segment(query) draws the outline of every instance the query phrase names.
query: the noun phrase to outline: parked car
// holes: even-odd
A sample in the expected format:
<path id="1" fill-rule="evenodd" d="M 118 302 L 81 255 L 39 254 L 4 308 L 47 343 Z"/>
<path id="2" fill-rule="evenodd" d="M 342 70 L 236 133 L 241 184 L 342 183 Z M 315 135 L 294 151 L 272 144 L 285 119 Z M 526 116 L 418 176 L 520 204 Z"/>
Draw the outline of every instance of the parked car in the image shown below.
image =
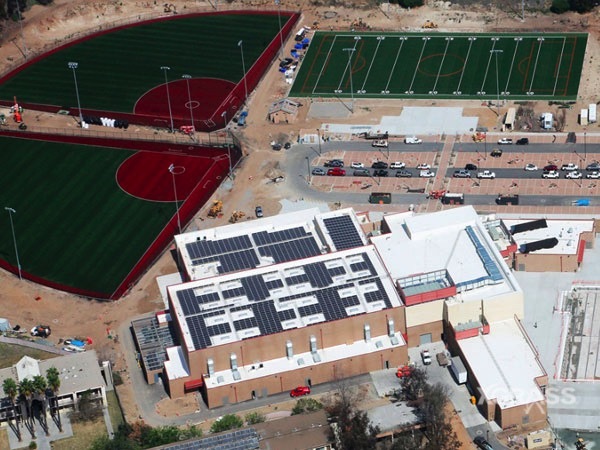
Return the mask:
<path id="1" fill-rule="evenodd" d="M 290 66 L 293 62 L 293 59 L 291 58 L 286 58 L 282 60 L 281 60 L 279 64 L 279 66 L 283 68 L 286 67 Z"/>
<path id="2" fill-rule="evenodd" d="M 481 172 L 480 172 L 477 174 L 477 178 L 482 179 L 494 179 L 496 175 L 494 174 L 496 173 L 489 170 L 485 170 Z"/>
<path id="3" fill-rule="evenodd" d="M 421 144 L 422 142 L 422 140 L 414 136 L 410 136 L 412 137 L 405 137 L 404 142 L 406 144 Z"/>
<path id="4" fill-rule="evenodd" d="M 513 143 L 512 139 L 510 138 L 502 138 L 498 140 L 498 144 L 501 145 L 509 145 Z"/>
<path id="5" fill-rule="evenodd" d="M 388 175 L 388 171 L 384 169 L 378 169 L 374 171 L 373 175 L 377 177 L 387 177 Z"/>
<path id="6" fill-rule="evenodd" d="M 491 157 L 501 157 L 503 153 L 504 152 L 500 149 L 496 148 L 492 150 L 490 154 Z"/>
<path id="7" fill-rule="evenodd" d="M 357 169 L 353 171 L 353 176 L 370 176 L 370 173 L 368 169 L 364 169 Z"/>
<path id="8" fill-rule="evenodd" d="M 344 176 L 346 175 L 346 171 L 343 169 L 339 167 L 335 167 L 333 168 L 328 170 L 327 173 L 328 176 Z"/>
<path id="9" fill-rule="evenodd" d="M 538 168 L 535 164 L 529 163 L 525 165 L 524 170 L 527 171 L 537 171 L 538 169 Z"/>
<path id="10" fill-rule="evenodd" d="M 579 169 L 578 165 L 577 165 L 573 163 L 566 163 L 568 164 L 563 164 L 561 167 L 561 171 L 576 171 Z"/>
<path id="11" fill-rule="evenodd" d="M 580 179 L 584 176 L 583 175 L 581 172 L 574 170 L 576 171 L 570 171 L 566 174 L 565 178 L 570 179 Z"/>
<path id="12" fill-rule="evenodd" d="M 549 165 L 544 166 L 543 170 L 546 171 L 557 171 L 558 169 L 557 165 L 551 164 Z"/>
<path id="13" fill-rule="evenodd" d="M 286 150 L 291 148 L 292 144 L 290 142 L 286 142 L 284 145 L 284 149 L 286 149 Z"/>
<path id="14" fill-rule="evenodd" d="M 586 171 L 600 171 L 600 163 L 598 162 L 594 162 L 586 166 Z"/>
<path id="15" fill-rule="evenodd" d="M 464 169 L 466 170 L 473 171 L 477 170 L 478 168 L 475 164 L 469 163 L 470 164 L 466 164 Z"/>
<path id="16" fill-rule="evenodd" d="M 389 167 L 391 169 L 404 169 L 406 166 L 406 164 L 402 162 L 397 161 L 392 163 L 391 163 Z"/>
<path id="17" fill-rule="evenodd" d="M 529 139 L 527 138 L 521 138 L 516 141 L 516 145 L 528 145 L 529 143 Z"/>
<path id="18" fill-rule="evenodd" d="M 291 391 L 290 394 L 291 397 L 299 397 L 303 396 L 308 395 L 311 393 L 311 388 L 308 386 L 298 386 Z"/>
<path id="19" fill-rule="evenodd" d="M 471 178 L 471 173 L 467 170 L 466 170 L 460 169 L 462 170 L 458 170 L 454 171 L 453 176 L 453 177 L 458 178 Z"/>
<path id="20" fill-rule="evenodd" d="M 429 178 L 430 177 L 435 177 L 436 173 L 428 169 L 426 170 L 421 170 L 419 173 L 419 177 Z"/>
<path id="21" fill-rule="evenodd" d="M 378 147 L 387 148 L 388 146 L 388 141 L 386 140 L 375 140 L 372 142 L 372 146 L 374 147 Z"/>
<path id="22" fill-rule="evenodd" d="M 473 441 L 477 446 L 479 449 L 484 450 L 494 450 L 492 446 L 481 436 L 476 436 Z"/>
<path id="23" fill-rule="evenodd" d="M 388 168 L 388 164 L 386 162 L 382 161 L 377 161 L 373 163 L 371 167 L 374 169 L 386 169 Z"/>
<path id="24" fill-rule="evenodd" d="M 432 361 L 431 356 L 429 350 L 425 349 L 421 351 L 421 357 L 424 365 L 430 365 Z"/>
<path id="25" fill-rule="evenodd" d="M 402 177 L 409 178 L 413 176 L 413 175 L 410 171 L 406 170 L 398 170 L 395 175 L 397 177 Z"/>
<path id="26" fill-rule="evenodd" d="M 430 164 L 426 163 L 419 163 L 416 168 L 419 170 L 429 170 L 431 168 Z"/>
<path id="27" fill-rule="evenodd" d="M 350 166 L 355 169 L 361 169 L 365 167 L 364 164 L 365 163 L 357 162 L 352 162 Z"/>
<path id="28" fill-rule="evenodd" d="M 260 206 L 256 206 L 255 211 L 255 216 L 258 218 L 262 218 L 264 216 L 262 207 Z"/>
<path id="29" fill-rule="evenodd" d="M 276 151 L 280 151 L 282 148 L 282 144 L 275 142 L 271 142 L 271 145 L 272 149 Z"/>
<path id="30" fill-rule="evenodd" d="M 340 168 L 344 167 L 344 163 L 343 161 L 338 159 L 333 159 L 335 160 L 330 160 L 325 162 L 324 165 L 326 167 L 336 167 Z"/>
<path id="31" fill-rule="evenodd" d="M 598 171 L 593 171 L 595 172 L 588 173 L 586 176 L 587 179 L 600 179 L 600 172 Z"/>
<path id="32" fill-rule="evenodd" d="M 311 173 L 313 174 L 311 175 L 322 176 L 326 174 L 326 173 L 324 169 L 320 168 L 314 168 Z"/>
<path id="33" fill-rule="evenodd" d="M 550 178 L 552 179 L 559 178 L 559 172 L 552 170 L 548 171 L 544 170 L 544 171 L 542 174 L 542 178 Z"/>

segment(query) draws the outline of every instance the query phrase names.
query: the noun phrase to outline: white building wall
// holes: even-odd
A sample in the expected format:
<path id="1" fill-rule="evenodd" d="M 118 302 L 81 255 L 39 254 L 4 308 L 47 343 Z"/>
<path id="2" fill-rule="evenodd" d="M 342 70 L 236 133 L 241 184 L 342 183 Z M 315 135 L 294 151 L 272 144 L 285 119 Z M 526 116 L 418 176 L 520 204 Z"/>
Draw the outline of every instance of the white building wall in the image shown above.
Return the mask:
<path id="1" fill-rule="evenodd" d="M 406 324 L 407 328 L 435 322 L 442 320 L 444 307 L 444 300 L 437 300 L 429 302 L 406 307 Z"/>

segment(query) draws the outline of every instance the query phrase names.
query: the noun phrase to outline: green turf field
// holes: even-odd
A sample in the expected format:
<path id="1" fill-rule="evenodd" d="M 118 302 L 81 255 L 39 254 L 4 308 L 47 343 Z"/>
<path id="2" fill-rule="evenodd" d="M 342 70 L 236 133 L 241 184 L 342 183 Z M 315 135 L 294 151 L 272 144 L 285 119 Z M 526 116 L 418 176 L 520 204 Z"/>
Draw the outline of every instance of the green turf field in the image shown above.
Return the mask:
<path id="1" fill-rule="evenodd" d="M 122 191 L 116 183 L 115 174 L 120 164 L 134 152 L 129 151 L 78 145 L 22 140 L 0 137 L 0 165 L 5 168 L 0 191 L 0 257 L 17 267 L 8 213 L 3 207 L 13 207 L 16 211 L 13 217 L 20 260 L 23 270 L 55 282 L 103 293 L 112 293 L 173 215 L 174 206 L 171 202 L 157 203 L 134 198 Z"/>
<path id="2" fill-rule="evenodd" d="M 172 69 L 167 73 L 170 81 L 181 79 L 182 74 L 189 74 L 193 77 L 213 77 L 238 82 L 243 76 L 241 52 L 237 44 L 242 39 L 246 71 L 250 68 L 280 29 L 277 15 L 234 14 L 189 17 L 152 23 L 124 29 L 94 37 L 51 54 L 36 62 L 0 85 L 0 99 L 11 101 L 15 95 L 20 103 L 34 103 L 70 107 L 77 107 L 73 73 L 67 65 L 71 60 L 78 63 L 76 73 L 82 108 L 131 113 L 138 98 L 153 87 L 164 83 L 164 72 L 159 68 L 166 65 Z M 282 14 L 282 23 L 289 17 Z"/>
<path id="3" fill-rule="evenodd" d="M 363 33 L 317 32 L 311 42 L 289 96 L 391 98 L 493 99 L 574 100 L 577 95 L 587 41 L 586 33 L 520 34 L 395 33 Z"/>

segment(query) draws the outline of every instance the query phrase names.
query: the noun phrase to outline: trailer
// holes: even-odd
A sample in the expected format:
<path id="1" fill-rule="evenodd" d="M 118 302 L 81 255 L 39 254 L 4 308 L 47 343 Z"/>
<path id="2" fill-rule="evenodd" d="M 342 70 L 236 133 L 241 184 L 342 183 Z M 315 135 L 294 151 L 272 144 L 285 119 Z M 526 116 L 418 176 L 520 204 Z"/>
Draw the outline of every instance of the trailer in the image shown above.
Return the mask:
<path id="1" fill-rule="evenodd" d="M 496 199 L 496 204 L 501 205 L 518 205 L 519 203 L 519 196 L 518 194 L 508 195 L 504 195 L 500 194 Z"/>
<path id="2" fill-rule="evenodd" d="M 464 204 L 465 201 L 464 194 L 460 193 L 446 193 L 441 197 L 441 201 L 443 204 L 456 205 Z"/>
<path id="3" fill-rule="evenodd" d="M 589 103 L 588 112 L 588 122 L 591 123 L 595 123 L 597 120 L 597 105 L 594 103 L 590 104 Z"/>
<path id="4" fill-rule="evenodd" d="M 580 125 L 585 126 L 589 125 L 588 124 L 588 110 L 586 109 L 581 109 L 579 119 Z"/>
<path id="5" fill-rule="evenodd" d="M 451 363 L 449 367 L 454 377 L 457 384 L 462 384 L 466 383 L 467 379 L 467 371 L 460 357 L 456 356 L 451 358 Z"/>

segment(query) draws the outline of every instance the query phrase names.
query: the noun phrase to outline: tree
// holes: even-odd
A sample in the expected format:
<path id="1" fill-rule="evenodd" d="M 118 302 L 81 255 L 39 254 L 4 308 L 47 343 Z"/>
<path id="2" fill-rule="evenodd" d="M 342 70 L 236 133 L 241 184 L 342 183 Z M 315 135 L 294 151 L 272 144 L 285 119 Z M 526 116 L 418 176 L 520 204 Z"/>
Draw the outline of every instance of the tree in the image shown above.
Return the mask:
<path id="1" fill-rule="evenodd" d="M 425 424 L 424 432 L 427 442 L 424 448 L 426 450 L 457 450 L 462 446 L 457 436 L 453 429 L 449 419 L 446 414 L 446 406 L 449 400 L 447 387 L 439 383 L 432 385 L 427 385 L 424 392 L 424 400 L 420 406 L 418 415 Z"/>
<path id="2" fill-rule="evenodd" d="M 77 407 L 77 411 L 71 412 L 71 418 L 75 420 L 83 421 L 84 422 L 88 421 L 92 421 L 99 417 L 102 413 L 102 410 L 98 402 L 92 399 L 92 392 L 89 390 L 82 393 L 78 401 Z"/>
<path id="3" fill-rule="evenodd" d="M 415 366 L 411 371 L 410 376 L 404 377 L 401 380 L 402 393 L 407 400 L 414 401 L 422 397 L 427 386 L 427 374 L 424 369 Z"/>
<path id="4" fill-rule="evenodd" d="M 557 14 L 561 14 L 567 12 L 570 8 L 569 1 L 567 0 L 552 0 L 552 4 L 550 9 L 553 13 Z"/>
<path id="5" fill-rule="evenodd" d="M 581 14 L 591 11 L 596 5 L 596 0 L 569 0 L 570 9 L 577 12 Z"/>
<path id="6" fill-rule="evenodd" d="M 211 433 L 216 433 L 242 427 L 243 423 L 242 419 L 238 416 L 234 414 L 227 414 L 222 417 L 218 420 L 213 423 L 210 429 Z"/>
<path id="7" fill-rule="evenodd" d="M 62 432 L 62 425 L 59 408 L 58 402 L 57 395 L 59 391 L 61 383 L 59 374 L 58 370 L 54 367 L 49 367 L 46 371 L 46 377 L 48 386 L 51 391 L 53 395 L 50 399 L 50 411 L 52 416 L 56 418 L 57 424 L 60 432 Z"/>
<path id="8" fill-rule="evenodd" d="M 252 412 L 245 415 L 245 420 L 248 425 L 251 425 L 260 423 L 265 422 L 266 418 L 265 415 L 259 412 Z"/>
<path id="9" fill-rule="evenodd" d="M 49 435 L 49 430 L 47 424 L 46 418 L 47 400 L 46 395 L 47 385 L 47 381 L 43 376 L 39 375 L 35 375 L 32 380 L 34 391 L 35 397 L 42 402 L 42 408 L 43 414 L 40 416 L 41 422 L 47 436 Z"/>
<path id="10" fill-rule="evenodd" d="M 18 386 L 14 379 L 10 378 L 6 378 L 3 383 L 3 390 L 5 395 L 10 399 L 11 405 L 12 414 L 11 416 L 15 418 L 16 430 L 17 437 L 19 442 L 23 441 L 22 440 L 20 429 L 19 420 L 16 411 L 15 400 L 17 396 L 18 392 Z M 10 418 L 9 421 L 10 424 Z"/>
<path id="11" fill-rule="evenodd" d="M 25 405 L 25 411 L 26 421 L 29 425 L 29 429 L 33 438 L 35 438 L 35 429 L 33 426 L 33 416 L 31 408 L 31 404 L 35 390 L 32 380 L 26 379 L 21 380 L 18 387 L 19 391 L 19 395 Z"/>

